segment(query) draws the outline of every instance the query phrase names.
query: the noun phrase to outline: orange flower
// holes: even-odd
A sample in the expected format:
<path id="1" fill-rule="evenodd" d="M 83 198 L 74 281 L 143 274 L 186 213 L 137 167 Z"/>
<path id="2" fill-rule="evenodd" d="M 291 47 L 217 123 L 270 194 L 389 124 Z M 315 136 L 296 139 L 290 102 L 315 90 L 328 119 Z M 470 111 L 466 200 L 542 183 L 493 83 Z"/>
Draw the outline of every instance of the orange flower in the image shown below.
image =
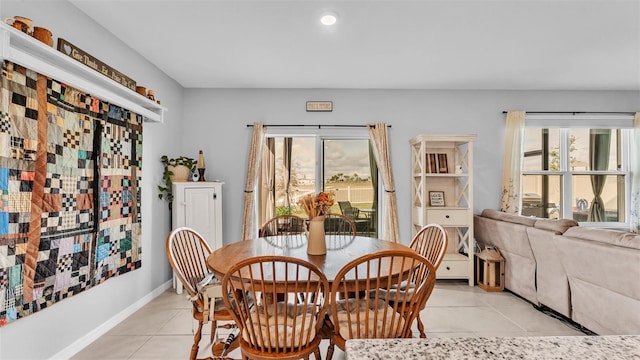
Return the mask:
<path id="1" fill-rule="evenodd" d="M 316 195 L 314 194 L 308 194 L 301 198 L 298 203 L 305 211 L 310 219 L 315 217 L 324 215 L 328 213 L 330 208 L 334 203 L 334 194 L 327 192 L 321 192 Z"/>

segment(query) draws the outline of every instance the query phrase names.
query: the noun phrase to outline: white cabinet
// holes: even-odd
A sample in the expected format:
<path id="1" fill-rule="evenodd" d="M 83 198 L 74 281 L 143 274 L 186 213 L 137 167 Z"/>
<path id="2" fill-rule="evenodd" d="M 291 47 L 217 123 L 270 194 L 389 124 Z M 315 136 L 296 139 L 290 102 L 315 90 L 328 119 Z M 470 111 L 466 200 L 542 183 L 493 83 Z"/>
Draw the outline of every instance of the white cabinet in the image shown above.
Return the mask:
<path id="1" fill-rule="evenodd" d="M 188 227 L 193 229 L 200 233 L 213 250 L 220 248 L 223 244 L 222 237 L 222 188 L 223 182 L 177 182 L 172 185 L 173 198 L 172 209 L 172 225 L 174 229 L 180 227 Z M 182 287 L 174 278 L 174 284 L 178 293 L 182 293 Z"/>
<path id="2" fill-rule="evenodd" d="M 467 279 L 470 286 L 474 286 L 474 256 L 475 242 L 473 230 L 473 145 L 476 135 L 451 135 L 421 134 L 410 140 L 411 150 L 411 169 L 412 236 L 424 226 L 430 223 L 437 223 L 444 227 L 448 234 L 449 241 L 445 257 L 437 272 L 437 278 Z"/>

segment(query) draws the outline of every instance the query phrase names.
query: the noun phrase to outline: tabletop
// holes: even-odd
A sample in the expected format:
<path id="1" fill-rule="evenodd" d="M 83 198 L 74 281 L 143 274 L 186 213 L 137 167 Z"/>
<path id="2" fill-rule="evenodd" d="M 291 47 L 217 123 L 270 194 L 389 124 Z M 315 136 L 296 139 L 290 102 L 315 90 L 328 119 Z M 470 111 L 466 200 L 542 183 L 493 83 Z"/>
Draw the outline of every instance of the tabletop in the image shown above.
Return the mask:
<path id="1" fill-rule="evenodd" d="M 234 264 L 251 257 L 260 256 L 271 256 L 275 255 L 288 256 L 308 261 L 316 265 L 325 275 L 331 284 L 340 269 L 349 262 L 360 256 L 383 250 L 405 250 L 413 251 L 407 246 L 402 244 L 374 238 L 359 236 L 349 237 L 349 241 L 344 241 L 344 237 L 341 237 L 340 246 L 334 247 L 328 247 L 326 255 L 309 255 L 306 251 L 306 245 L 291 247 L 280 237 L 259 238 L 254 240 L 245 240 L 230 244 L 216 250 L 208 257 L 207 264 L 217 277 L 222 278 Z M 327 244 L 336 243 L 336 239 L 327 234 Z"/>

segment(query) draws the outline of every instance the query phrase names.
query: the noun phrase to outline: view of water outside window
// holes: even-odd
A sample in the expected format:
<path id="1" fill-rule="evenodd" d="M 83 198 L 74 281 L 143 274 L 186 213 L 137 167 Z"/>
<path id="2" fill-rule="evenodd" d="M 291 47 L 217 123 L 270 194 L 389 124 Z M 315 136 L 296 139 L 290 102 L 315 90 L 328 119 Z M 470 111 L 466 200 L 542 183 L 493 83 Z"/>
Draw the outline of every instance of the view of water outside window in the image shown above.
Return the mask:
<path id="1" fill-rule="evenodd" d="M 523 171 L 538 172 L 538 174 L 525 174 L 522 178 L 523 200 L 522 215 L 550 218 L 572 218 L 578 221 L 591 221 L 624 222 L 624 188 L 625 180 L 623 175 L 598 175 L 590 174 L 591 171 L 618 171 L 620 164 L 619 133 L 615 130 L 601 130 L 610 135 L 610 146 L 590 147 L 590 128 L 572 128 L 567 131 L 568 167 L 565 174 L 571 178 L 571 196 L 571 200 L 563 199 L 562 174 L 545 175 L 539 173 L 546 171 L 558 172 L 562 170 L 561 163 L 567 160 L 561 158 L 559 129 L 526 128 L 525 133 Z M 605 217 L 599 220 L 588 220 L 588 214 L 595 198 L 598 191 L 604 205 Z M 572 213 L 569 217 L 562 214 L 562 200 L 571 201 Z M 597 164 L 589 156 L 595 156 L 596 150 L 601 159 Z"/>
<path id="2" fill-rule="evenodd" d="M 322 169 L 323 176 L 319 188 L 325 191 L 333 193 L 335 197 L 335 203 L 331 209 L 332 213 L 342 213 L 358 221 L 358 233 L 364 232 L 373 233 L 375 229 L 374 222 L 376 209 L 373 209 L 374 193 L 369 158 L 369 144 L 367 139 L 326 139 L 322 140 L 315 137 L 300 137 L 293 137 L 291 149 L 291 162 L 289 194 L 291 207 L 286 206 L 285 182 L 286 170 L 283 158 L 284 138 L 279 137 L 275 138 L 276 167 L 276 213 L 281 214 L 289 212 L 302 217 L 306 217 L 304 210 L 298 206 L 298 200 L 304 195 L 316 192 L 318 180 Z M 322 141 L 323 151 L 320 164 L 316 164 L 316 141 Z M 343 207 L 349 205 L 357 210 L 353 213 L 347 214 Z M 360 225 L 366 218 L 367 224 Z"/>

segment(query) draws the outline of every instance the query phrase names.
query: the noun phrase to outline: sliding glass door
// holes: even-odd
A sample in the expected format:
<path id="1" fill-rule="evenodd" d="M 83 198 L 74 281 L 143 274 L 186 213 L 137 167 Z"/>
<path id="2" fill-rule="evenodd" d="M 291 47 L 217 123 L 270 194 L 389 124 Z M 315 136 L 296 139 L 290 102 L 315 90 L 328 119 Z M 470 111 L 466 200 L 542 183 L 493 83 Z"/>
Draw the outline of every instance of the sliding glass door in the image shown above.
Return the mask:
<path id="1" fill-rule="evenodd" d="M 377 236 L 377 211 L 378 207 L 377 186 L 377 169 L 369 148 L 369 140 L 365 138 L 338 138 L 315 136 L 273 136 L 274 174 L 263 175 L 262 182 L 272 181 L 274 194 L 273 205 L 266 201 L 263 206 L 274 206 L 274 209 L 261 209 L 261 213 L 286 214 L 293 214 L 306 217 L 305 213 L 298 205 L 298 200 L 306 194 L 327 191 L 334 194 L 336 202 L 330 211 L 334 213 L 341 213 L 351 218 L 355 222 L 359 234 L 373 236 Z"/>

